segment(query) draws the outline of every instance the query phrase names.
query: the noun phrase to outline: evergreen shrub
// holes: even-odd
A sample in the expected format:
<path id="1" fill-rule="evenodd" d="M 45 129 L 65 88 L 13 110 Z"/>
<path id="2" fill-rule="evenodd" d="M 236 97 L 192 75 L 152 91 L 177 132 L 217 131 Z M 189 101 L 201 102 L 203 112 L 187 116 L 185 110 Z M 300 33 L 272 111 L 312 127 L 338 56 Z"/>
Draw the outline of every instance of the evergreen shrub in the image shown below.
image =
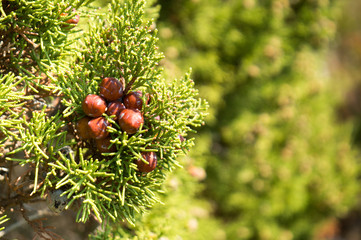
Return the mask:
<path id="1" fill-rule="evenodd" d="M 12 208 L 21 213 L 39 238 L 60 238 L 42 226 L 41 220 L 30 220 L 28 204 L 46 199 L 50 209 L 57 213 L 67 210 L 76 211 L 75 221 L 86 222 L 91 218 L 97 219 L 105 233 L 114 226 L 120 230 L 138 226 L 140 215 L 152 208 L 154 204 L 160 202 L 160 194 L 167 191 L 163 184 L 170 172 L 182 165 L 176 157 L 186 154 L 194 144 L 194 137 L 188 134 L 202 125 L 208 105 L 204 99 L 199 98 L 189 72 L 179 79 L 173 80 L 165 77 L 159 62 L 164 56 L 158 49 L 157 29 L 150 19 L 158 9 L 147 7 L 147 18 L 145 14 L 145 2 L 136 0 L 112 1 L 106 10 L 96 11 L 87 0 L 70 1 L 56 0 L 2 0 L 0 7 L 0 51 L 0 93 L 1 167 L 5 170 L 0 188 L 0 204 L 1 224 L 8 220 L 6 216 Z M 128 111 L 139 112 L 143 120 L 134 133 L 126 131 L 112 115 L 103 113 L 100 118 L 108 125 L 94 124 L 89 119 L 84 126 L 79 121 L 86 118 L 83 103 L 88 94 L 99 94 L 99 86 L 105 77 L 117 78 L 124 86 L 123 95 L 141 90 L 140 99 L 143 103 L 141 109 Z M 144 172 L 139 164 L 148 164 L 147 152 L 157 157 L 155 170 Z M 111 137 L 103 153 L 96 146 L 101 130 Z M 122 118 L 124 111 L 115 117 Z M 89 131 L 91 140 L 86 136 Z"/>

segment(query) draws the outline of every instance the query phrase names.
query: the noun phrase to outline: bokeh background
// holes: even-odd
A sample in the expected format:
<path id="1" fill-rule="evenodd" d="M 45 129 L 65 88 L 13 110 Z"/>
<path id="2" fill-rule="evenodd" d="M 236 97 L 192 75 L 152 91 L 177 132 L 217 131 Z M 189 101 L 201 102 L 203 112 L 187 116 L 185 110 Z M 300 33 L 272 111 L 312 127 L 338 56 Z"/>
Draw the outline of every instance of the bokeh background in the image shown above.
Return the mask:
<path id="1" fill-rule="evenodd" d="M 161 8 L 158 24 L 162 48 L 166 57 L 163 64 L 171 76 L 177 76 L 191 66 L 194 79 L 202 96 L 208 100 L 211 107 L 206 127 L 200 129 L 195 149 L 191 154 L 190 164 L 204 168 L 207 176 L 202 182 L 203 189 L 199 194 L 209 205 L 210 217 L 217 222 L 220 239 L 361 239 L 359 218 L 360 162 L 359 149 L 361 129 L 360 122 L 361 91 L 360 82 L 360 48 L 361 44 L 360 23 L 361 1 L 303 0 L 242 1 L 198 0 L 168 1 L 159 1 Z M 202 232 L 200 225 L 198 233 Z M 213 228 L 207 231 L 217 231 Z"/>
<path id="2" fill-rule="evenodd" d="M 69 211 L 57 216 L 47 216 L 47 220 L 64 239 L 191 239 L 308 240 L 361 240 L 360 170 L 361 126 L 361 10 L 361 1 L 355 0 L 155 0 L 148 2 L 147 17 L 156 19 L 155 25 L 159 31 L 159 46 L 166 56 L 161 65 L 165 70 L 165 77 L 170 79 L 179 78 L 191 68 L 193 78 L 202 98 L 208 99 L 210 106 L 206 124 L 192 137 L 196 137 L 196 145 L 189 155 L 180 160 L 185 168 L 176 170 L 167 181 L 161 203 L 139 220 L 135 228 L 122 223 L 107 233 L 103 233 L 95 221 L 84 224 L 74 224 L 74 213 Z M 31 239 L 31 229 L 24 223 L 7 236 L 11 239 Z M 107 1 L 97 0 L 95 6 L 106 6 Z M 95 236 L 87 236 L 95 230 Z M 44 208 L 45 204 L 33 207 Z"/>

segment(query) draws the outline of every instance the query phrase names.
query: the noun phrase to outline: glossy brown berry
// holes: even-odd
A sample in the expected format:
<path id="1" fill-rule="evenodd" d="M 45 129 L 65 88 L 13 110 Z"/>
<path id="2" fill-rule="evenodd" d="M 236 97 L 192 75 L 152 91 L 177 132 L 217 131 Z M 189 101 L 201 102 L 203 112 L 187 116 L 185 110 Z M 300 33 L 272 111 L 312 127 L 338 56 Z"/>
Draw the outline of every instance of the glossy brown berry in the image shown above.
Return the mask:
<path id="1" fill-rule="evenodd" d="M 107 137 L 103 139 L 97 139 L 96 142 L 97 149 L 102 153 L 106 153 L 115 152 L 116 150 L 116 146 L 113 144 L 112 146 L 110 140 L 112 139 L 109 137 Z"/>
<path id="2" fill-rule="evenodd" d="M 98 139 L 102 139 L 106 138 L 109 134 L 108 130 L 107 132 L 107 127 L 112 125 L 103 117 L 99 117 L 97 118 L 91 119 L 88 123 L 90 130 L 90 134 L 92 138 Z"/>
<path id="3" fill-rule="evenodd" d="M 67 20 L 66 23 L 73 24 L 75 25 L 78 24 L 79 20 L 80 20 L 80 16 L 76 14 L 73 18 Z"/>
<path id="4" fill-rule="evenodd" d="M 142 92 L 138 91 L 134 92 L 131 92 L 126 95 L 123 100 L 124 105 L 129 109 L 135 109 L 142 110 L 143 101 L 141 97 L 142 97 Z"/>
<path id="5" fill-rule="evenodd" d="M 112 116 L 110 115 L 115 115 L 114 121 L 118 119 L 121 112 L 126 108 L 122 102 L 120 101 L 112 101 L 114 102 L 110 102 L 107 107 L 107 112 L 106 110 L 107 115 Z"/>
<path id="6" fill-rule="evenodd" d="M 77 13 L 75 16 L 74 14 L 74 17 L 65 21 L 66 23 L 70 24 L 77 25 L 80 19 L 80 17 Z M 69 15 L 68 13 L 64 12 L 60 14 L 60 16 L 65 17 Z M 69 11 L 70 9 L 71 8 L 67 8 L 66 11 Z M 74 12 L 77 10 L 73 9 L 71 10 Z"/>
<path id="7" fill-rule="evenodd" d="M 152 171 L 156 168 L 157 164 L 157 156 L 155 152 L 144 152 L 143 151 L 142 156 L 146 161 L 145 163 L 142 159 L 138 159 L 136 163 L 139 171 L 141 172 L 145 172 L 147 173 Z"/>
<path id="8" fill-rule="evenodd" d="M 100 96 L 104 97 L 105 99 L 109 101 L 113 101 L 118 99 L 123 96 L 124 85 L 122 82 L 115 78 L 111 77 L 107 77 L 103 79 L 100 85 Z"/>
<path id="9" fill-rule="evenodd" d="M 143 116 L 139 110 L 128 109 L 124 109 L 119 116 L 119 124 L 122 130 L 128 133 L 129 134 L 133 134 L 137 132 L 139 128 L 144 122 Z"/>
<path id="10" fill-rule="evenodd" d="M 106 101 L 101 97 L 97 95 L 93 94 L 88 94 L 90 95 L 87 95 L 82 104 L 82 108 L 84 112 L 87 116 L 94 117 L 100 117 L 106 110 Z"/>
<path id="11" fill-rule="evenodd" d="M 82 139 L 88 139 L 92 138 L 90 133 L 90 129 L 88 123 L 91 119 L 90 117 L 85 117 L 81 119 L 76 123 L 76 128 L 78 136 Z"/>

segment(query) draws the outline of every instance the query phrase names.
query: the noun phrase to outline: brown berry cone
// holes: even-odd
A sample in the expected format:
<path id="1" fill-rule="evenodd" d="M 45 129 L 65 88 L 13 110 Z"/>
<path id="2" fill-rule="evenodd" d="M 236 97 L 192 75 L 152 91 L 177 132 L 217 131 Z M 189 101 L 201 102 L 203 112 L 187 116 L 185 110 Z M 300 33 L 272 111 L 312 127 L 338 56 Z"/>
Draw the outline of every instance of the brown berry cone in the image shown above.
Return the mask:
<path id="1" fill-rule="evenodd" d="M 101 97 L 97 95 L 93 94 L 88 94 L 90 95 L 87 95 L 82 104 L 82 108 L 85 114 L 90 117 L 100 117 L 106 110 L 106 101 Z"/>
<path id="2" fill-rule="evenodd" d="M 125 107 L 129 109 L 135 109 L 142 110 L 143 101 L 141 97 L 142 97 L 142 92 L 138 91 L 134 92 L 131 92 L 126 95 L 123 100 Z"/>
<path id="3" fill-rule="evenodd" d="M 119 101 L 114 101 L 109 103 L 107 107 L 107 111 L 106 112 L 108 116 L 115 115 L 114 121 L 118 119 L 121 112 L 126 108 L 122 102 L 118 100 Z"/>
<path id="4" fill-rule="evenodd" d="M 122 82 L 115 78 L 111 77 L 107 77 L 103 79 L 100 85 L 100 96 L 104 97 L 105 99 L 109 101 L 113 101 L 118 99 L 123 96 L 124 85 L 123 82 Z"/>
<path id="5" fill-rule="evenodd" d="M 71 28 L 78 24 L 79 20 L 80 20 L 80 16 L 77 14 L 73 16 L 74 17 L 65 21 L 68 25 L 65 25 L 65 24 L 61 27 L 67 27 Z M 66 17 L 70 14 L 66 12 L 64 12 L 59 15 L 62 17 Z M 72 9 L 72 12 L 76 12 L 76 9 Z M 69 8 L 68 8 L 64 11 L 68 11 L 71 9 Z M 72 25 L 74 26 L 71 26 Z"/>
<path id="6" fill-rule="evenodd" d="M 85 117 L 81 119 L 76 123 L 76 128 L 78 136 L 83 140 L 92 138 L 90 132 L 91 134 L 90 129 L 88 123 L 91 119 L 90 117 Z"/>
<path id="7" fill-rule="evenodd" d="M 113 144 L 112 146 L 110 140 L 112 139 L 109 137 L 107 137 L 103 139 L 97 139 L 96 142 L 97 149 L 102 153 L 106 153 L 115 152 L 116 150 L 116 146 Z"/>
<path id="8" fill-rule="evenodd" d="M 78 24 L 79 20 L 80 20 L 80 16 L 76 14 L 73 18 L 67 20 L 66 23 L 73 24 L 75 25 Z"/>
<path id="9" fill-rule="evenodd" d="M 139 171 L 148 173 L 152 171 L 156 168 L 157 164 L 157 156 L 155 152 L 143 152 L 142 155 L 143 158 L 145 159 L 147 163 L 145 163 L 142 159 L 138 159 L 136 163 Z"/>
<path id="10" fill-rule="evenodd" d="M 144 120 L 142 115 L 140 111 L 131 109 L 124 109 L 119 116 L 119 120 L 118 121 L 121 128 L 121 129 L 129 134 L 133 134 L 137 132 L 139 128 L 144 122 Z"/>
<path id="11" fill-rule="evenodd" d="M 97 118 L 91 119 L 88 123 L 90 130 L 90 134 L 92 138 L 98 139 L 102 139 L 106 138 L 109 134 L 108 130 L 107 132 L 107 127 L 112 125 L 103 117 L 99 117 Z"/>

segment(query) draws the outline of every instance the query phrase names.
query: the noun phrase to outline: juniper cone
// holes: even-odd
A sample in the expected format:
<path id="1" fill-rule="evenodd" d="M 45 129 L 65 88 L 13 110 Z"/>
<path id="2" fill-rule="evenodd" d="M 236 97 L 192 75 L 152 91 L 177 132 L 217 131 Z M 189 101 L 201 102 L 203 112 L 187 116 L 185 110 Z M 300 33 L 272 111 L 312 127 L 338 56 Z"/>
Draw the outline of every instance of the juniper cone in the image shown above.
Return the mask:
<path id="1" fill-rule="evenodd" d="M 142 159 L 138 159 L 136 163 L 139 171 L 148 173 L 154 170 L 156 170 L 155 169 L 157 165 L 157 156 L 155 152 L 146 152 L 142 153 Z"/>
<path id="2" fill-rule="evenodd" d="M 85 114 L 90 117 L 100 117 L 106 111 L 107 107 L 105 99 L 95 94 L 90 94 L 86 96 L 82 104 L 82 108 Z"/>
<path id="3" fill-rule="evenodd" d="M 100 96 L 101 96 L 107 100 L 109 101 L 113 101 L 118 99 L 123 96 L 123 91 L 124 87 L 122 81 L 121 83 L 118 79 L 111 77 L 105 77 L 100 84 Z"/>
<path id="4" fill-rule="evenodd" d="M 116 150 L 115 144 L 112 144 L 111 141 L 111 137 L 107 137 L 102 139 L 97 139 L 96 142 L 97 150 L 98 148 L 99 152 L 104 153 L 115 152 Z"/>
<path id="5" fill-rule="evenodd" d="M 120 113 L 126 108 L 122 102 L 118 100 L 118 101 L 109 102 L 108 106 L 107 107 L 107 112 L 106 110 L 107 115 L 112 116 L 112 115 L 116 116 L 114 118 L 115 121 L 118 120 Z"/>
<path id="6" fill-rule="evenodd" d="M 122 111 L 119 116 L 119 122 L 120 128 L 124 131 L 129 134 L 133 134 L 137 132 L 139 130 L 140 126 L 144 124 L 144 119 L 141 112 L 139 110 L 135 109 L 136 110 L 130 109 L 126 109 Z"/>
<path id="7" fill-rule="evenodd" d="M 102 139 L 106 138 L 109 134 L 107 128 L 111 126 L 111 125 L 106 118 L 102 117 L 97 117 L 99 118 L 94 118 L 89 121 L 88 124 L 90 131 L 90 136 L 95 139 Z"/>
<path id="8" fill-rule="evenodd" d="M 141 100 L 142 94 L 142 93 L 138 91 L 136 92 L 131 92 L 126 95 L 123 100 L 125 107 L 129 109 L 135 109 L 142 110 L 143 102 L 142 98 Z"/>
<path id="9" fill-rule="evenodd" d="M 92 119 L 89 117 L 85 117 L 81 119 L 76 123 L 76 127 L 77 135 L 82 139 L 90 139 L 91 137 L 91 133 L 89 125 L 89 121 Z"/>

